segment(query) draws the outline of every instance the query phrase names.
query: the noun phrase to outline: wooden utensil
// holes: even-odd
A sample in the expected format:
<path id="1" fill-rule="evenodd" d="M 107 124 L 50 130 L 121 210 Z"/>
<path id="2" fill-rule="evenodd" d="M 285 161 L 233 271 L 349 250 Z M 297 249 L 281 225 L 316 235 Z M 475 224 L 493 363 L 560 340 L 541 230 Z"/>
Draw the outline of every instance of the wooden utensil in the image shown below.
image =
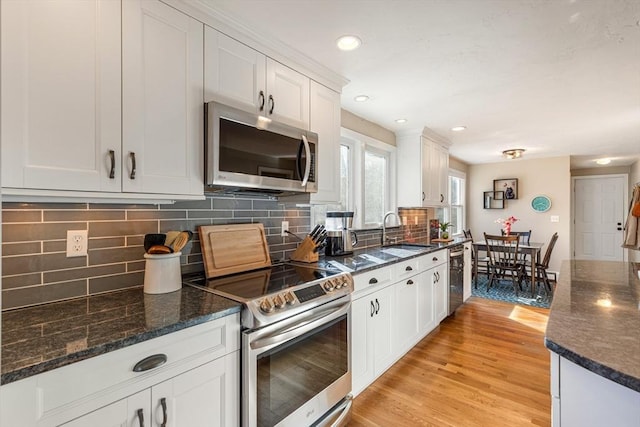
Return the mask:
<path id="1" fill-rule="evenodd" d="M 164 245 L 169 246 L 171 246 L 174 242 L 177 237 L 180 233 L 180 231 L 168 231 L 166 234 L 166 238 L 164 242 Z"/>
<path id="2" fill-rule="evenodd" d="M 152 245 L 147 252 L 149 254 L 169 254 L 174 252 L 174 251 L 171 247 L 164 245 Z"/>
<path id="3" fill-rule="evenodd" d="M 151 234 L 146 234 L 144 237 L 144 249 L 148 254 L 149 250 L 152 246 L 165 244 L 166 236 L 165 234 L 157 233 L 149 233 Z"/>
<path id="4" fill-rule="evenodd" d="M 182 250 L 191 239 L 193 233 L 190 231 L 183 231 L 178 234 L 178 235 L 173 242 L 172 247 L 174 251 L 174 252 L 178 252 Z"/>

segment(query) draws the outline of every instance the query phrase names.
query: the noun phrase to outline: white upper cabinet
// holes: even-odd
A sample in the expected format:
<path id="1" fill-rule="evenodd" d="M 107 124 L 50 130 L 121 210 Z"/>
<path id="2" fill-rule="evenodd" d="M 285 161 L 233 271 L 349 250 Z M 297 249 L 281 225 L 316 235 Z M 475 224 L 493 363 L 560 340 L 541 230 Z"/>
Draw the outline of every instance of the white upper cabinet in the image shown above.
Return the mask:
<path id="1" fill-rule="evenodd" d="M 74 190 L 120 192 L 119 164 L 121 145 L 120 109 L 121 99 L 121 47 L 120 2 L 108 0 L 38 2 L 34 1 L 2 1 L 1 6 L 1 89 L 2 186 L 15 188 Z M 113 165 L 114 177 L 109 178 Z"/>
<path id="2" fill-rule="evenodd" d="M 205 101 L 219 100 L 227 104 L 254 111 L 262 115 L 287 124 L 305 129 L 309 129 L 309 111 L 310 79 L 306 76 L 207 26 L 205 32 Z"/>
<path id="3" fill-rule="evenodd" d="M 311 203 L 339 203 L 340 199 L 340 133 L 341 117 L 340 94 L 311 80 L 310 107 L 310 130 L 319 135 L 317 162 L 321 166 L 317 171 L 316 179 L 318 186 L 318 192 L 311 195 Z"/>
<path id="4" fill-rule="evenodd" d="M 171 197 L 200 198 L 204 195 L 202 155 L 203 125 L 203 25 L 157 0 L 129 0 L 122 2 L 110 0 L 61 1 L 2 1 L 2 183 L 6 193 L 16 195 L 133 198 L 150 194 Z"/>
<path id="5" fill-rule="evenodd" d="M 203 79 L 203 24 L 156 0 L 128 0 L 123 2 L 123 143 L 122 168 L 124 172 L 123 192 L 183 194 L 202 195 L 204 190 L 203 175 L 203 122 L 204 118 Z"/>
<path id="6" fill-rule="evenodd" d="M 448 153 L 449 142 L 425 128 L 421 134 L 415 133 L 407 133 L 399 136 L 397 140 L 398 168 L 398 206 L 405 207 L 441 207 L 449 204 L 448 195 L 448 170 L 449 166 Z"/>

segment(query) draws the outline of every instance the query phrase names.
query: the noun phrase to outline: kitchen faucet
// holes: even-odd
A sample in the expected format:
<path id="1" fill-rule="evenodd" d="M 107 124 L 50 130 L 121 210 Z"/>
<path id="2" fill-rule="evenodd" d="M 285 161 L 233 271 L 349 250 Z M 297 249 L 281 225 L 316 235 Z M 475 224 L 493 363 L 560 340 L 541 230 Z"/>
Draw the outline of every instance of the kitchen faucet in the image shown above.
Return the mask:
<path id="1" fill-rule="evenodd" d="M 391 239 L 386 236 L 386 222 L 388 217 L 394 214 L 400 223 L 400 218 L 398 214 L 397 213 L 393 211 L 388 211 L 384 216 L 382 223 L 381 245 L 381 246 L 385 246 Z M 398 238 L 394 239 L 394 243 L 396 243 L 397 239 Z"/>

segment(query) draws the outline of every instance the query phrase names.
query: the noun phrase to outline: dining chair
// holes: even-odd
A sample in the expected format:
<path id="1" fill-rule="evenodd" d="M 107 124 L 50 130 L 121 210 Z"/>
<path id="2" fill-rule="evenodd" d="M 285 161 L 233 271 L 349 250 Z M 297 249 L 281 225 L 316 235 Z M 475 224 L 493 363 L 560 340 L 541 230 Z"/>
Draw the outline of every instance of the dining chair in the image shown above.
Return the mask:
<path id="1" fill-rule="evenodd" d="M 478 274 L 482 273 L 483 274 L 488 275 L 488 268 L 489 258 L 483 250 L 481 253 L 472 245 L 472 274 L 475 274 L 476 270 Z M 472 244 L 474 241 L 473 236 L 471 230 L 467 229 L 462 231 L 465 238 L 471 239 Z M 474 280 L 474 288 L 477 288 L 477 281 L 478 280 Z M 471 278 L 475 279 L 475 276 Z"/>
<path id="2" fill-rule="evenodd" d="M 487 291 L 492 286 L 494 281 L 509 277 L 513 284 L 516 297 L 521 289 L 523 279 L 525 275 L 524 265 L 520 260 L 519 246 L 520 242 L 519 236 L 512 234 L 507 236 L 497 235 L 491 235 L 484 233 L 489 261 L 488 265 L 489 273 L 489 281 L 487 285 Z"/>
<path id="3" fill-rule="evenodd" d="M 520 240 L 520 244 L 524 244 L 528 245 L 530 243 L 530 239 L 532 231 L 533 230 L 528 230 L 530 231 L 512 231 L 511 230 L 510 235 L 518 235 Z M 503 229 L 501 229 L 501 230 L 502 235 L 506 235 Z"/>
<path id="4" fill-rule="evenodd" d="M 555 245 L 558 238 L 558 234 L 557 232 L 553 234 L 545 252 L 543 259 L 540 263 L 536 263 L 535 268 L 536 277 L 535 282 L 536 288 L 539 281 L 540 282 L 545 285 L 544 286 L 548 296 L 553 293 L 552 280 L 550 279 L 547 271 L 549 266 L 550 258 Z M 553 280 L 554 285 L 556 280 Z"/>

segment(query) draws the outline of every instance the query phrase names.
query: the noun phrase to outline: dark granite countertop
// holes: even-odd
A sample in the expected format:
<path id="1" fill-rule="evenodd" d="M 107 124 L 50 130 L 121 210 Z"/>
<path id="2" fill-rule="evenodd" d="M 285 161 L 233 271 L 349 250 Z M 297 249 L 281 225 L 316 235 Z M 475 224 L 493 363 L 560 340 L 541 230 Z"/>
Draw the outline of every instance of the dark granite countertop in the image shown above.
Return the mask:
<path id="1" fill-rule="evenodd" d="M 353 274 L 357 274 L 386 266 L 395 263 L 444 249 L 469 241 L 470 239 L 460 237 L 446 243 L 430 244 L 429 248 L 420 245 L 428 245 L 428 243 L 420 240 L 382 247 L 373 247 L 361 249 L 355 249 L 353 254 L 343 256 L 321 257 L 316 266 L 322 268 L 340 268 Z"/>
<path id="2" fill-rule="evenodd" d="M 6 384 L 95 356 L 235 313 L 240 311 L 240 304 L 224 298 L 190 287 L 184 287 L 178 291 L 162 294 L 143 294 L 143 286 L 131 289 L 8 311 L 2 313 L 2 351 L 1 384 Z"/>
<path id="3" fill-rule="evenodd" d="M 563 262 L 551 308 L 546 331 L 545 342 L 546 347 L 563 357 L 597 374 L 636 391 L 640 392 L 640 281 L 638 274 L 640 264 L 620 262 L 592 261 L 576 261 Z"/>

